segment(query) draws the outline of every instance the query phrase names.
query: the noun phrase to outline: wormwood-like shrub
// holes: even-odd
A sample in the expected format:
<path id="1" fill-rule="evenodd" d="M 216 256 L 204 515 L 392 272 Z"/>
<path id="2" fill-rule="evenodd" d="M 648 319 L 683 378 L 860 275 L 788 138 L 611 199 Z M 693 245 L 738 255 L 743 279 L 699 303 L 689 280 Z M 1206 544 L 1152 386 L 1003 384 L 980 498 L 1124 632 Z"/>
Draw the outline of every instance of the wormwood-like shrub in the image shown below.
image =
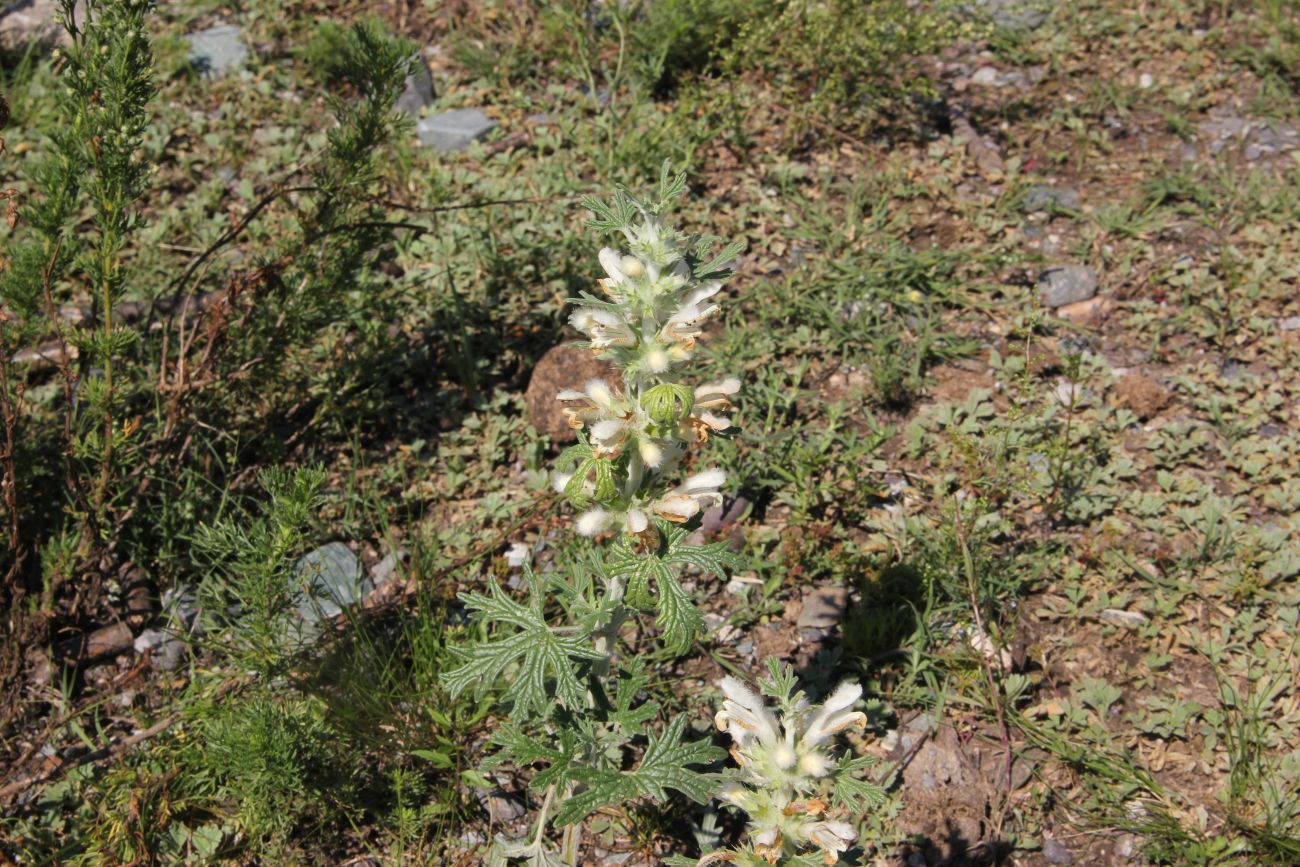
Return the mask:
<path id="1" fill-rule="evenodd" d="M 489 637 L 460 650 L 461 664 L 442 679 L 453 696 L 472 691 L 481 695 L 508 675 L 507 718 L 491 739 L 495 748 L 486 765 L 538 766 L 530 785 L 543 799 L 534 834 L 526 840 L 497 839 L 487 863 L 501 865 L 516 857 L 534 865 L 575 864 L 582 820 L 601 808 L 641 797 L 664 801 L 672 789 L 700 803 L 712 794 L 719 777 L 699 768 L 724 756 L 715 745 L 686 739 L 686 715 L 659 724 L 659 704 L 642 696 L 649 679 L 642 663 L 619 654 L 619 629 L 630 615 L 652 612 L 666 646 L 683 653 L 702 626 L 701 615 L 678 579 L 687 567 L 721 575 L 732 560 L 722 544 L 695 546 L 685 542 L 689 528 L 707 506 L 720 502 L 725 473 L 715 468 L 683 473 L 688 456 L 731 427 L 728 411 L 741 383 L 735 378 L 692 385 L 689 366 L 705 323 L 718 312 L 718 296 L 740 244 L 710 256 L 711 239 L 686 236 L 665 222 L 667 208 L 684 190 L 684 175 L 672 176 L 664 166 L 655 203 L 646 205 L 621 188 L 610 203 L 587 199 L 592 228 L 621 235 L 624 249 L 602 248 L 600 294 L 581 292 L 570 319 L 593 352 L 623 373 L 620 386 L 594 380 L 558 394 L 579 441 L 559 457 L 554 486 L 578 512 L 574 528 L 584 536 L 609 539 L 568 574 L 525 571 L 526 597 L 517 601 L 496 584 L 460 596 Z M 820 747 L 828 734 L 862 718 L 846 709 L 861 695 L 858 687 L 843 687 L 822 711 L 814 714 L 786 672 L 778 675 L 786 735 L 800 752 L 793 772 L 775 743 L 775 721 L 753 739 L 744 734 L 755 720 L 766 723 L 771 717 L 738 682 L 723 682 L 730 701 L 717 721 L 737 738 L 736 758 L 751 772 L 736 779 L 754 788 L 756 801 L 728 798 L 755 815 L 755 852 L 776 858 L 811 843 L 833 856 L 853 838 L 852 829 L 824 817 L 830 805 L 799 802 L 811 821 L 801 824 L 791 817 L 771 822 L 828 778 L 835 783 L 837 804 L 855 796 L 847 774 L 855 765 L 837 766 Z M 547 840 L 547 822 L 564 827 L 557 849 Z M 641 759 L 628 769 L 623 757 L 638 753 Z M 779 767 L 779 778 L 752 769 Z"/>
<path id="2" fill-rule="evenodd" d="M 283 456 L 284 427 L 334 421 L 339 399 L 363 374 L 362 352 L 374 352 L 382 320 L 364 291 L 377 283 L 373 266 L 395 238 L 384 207 L 374 201 L 383 173 L 382 153 L 406 122 L 395 109 L 415 48 L 373 24 L 356 25 L 340 34 L 332 67 L 339 81 L 326 101 L 333 118 L 319 152 L 271 186 L 230 229 L 185 263 L 162 257 L 170 279 L 159 281 L 146 220 L 161 204 L 151 190 L 155 167 L 173 162 L 159 135 L 154 106 L 158 83 L 149 32 L 155 4 L 149 0 L 65 0 L 60 11 L 69 39 L 53 56 L 51 101 L 57 121 L 49 130 L 23 129 L 29 157 L 0 148 L 26 181 L 21 188 L 0 191 L 0 562 L 0 601 L 12 601 L 40 587 L 47 610 L 65 595 L 67 577 L 111 572 L 127 560 L 169 572 L 191 569 L 190 551 L 175 543 L 220 510 L 227 481 L 251 466 L 276 464 Z M 261 236 L 275 239 L 220 280 L 210 266 L 227 246 L 240 244 L 256 250 Z M 323 365 L 318 344 L 354 325 L 360 337 Z M 40 388 L 41 366 L 14 359 L 40 349 L 42 364 L 55 367 L 56 392 Z M 75 552 L 71 568 L 51 568 L 55 546 Z M 286 418 L 292 406 L 319 407 L 311 417 Z M 224 446 L 240 431 L 238 457 Z"/>

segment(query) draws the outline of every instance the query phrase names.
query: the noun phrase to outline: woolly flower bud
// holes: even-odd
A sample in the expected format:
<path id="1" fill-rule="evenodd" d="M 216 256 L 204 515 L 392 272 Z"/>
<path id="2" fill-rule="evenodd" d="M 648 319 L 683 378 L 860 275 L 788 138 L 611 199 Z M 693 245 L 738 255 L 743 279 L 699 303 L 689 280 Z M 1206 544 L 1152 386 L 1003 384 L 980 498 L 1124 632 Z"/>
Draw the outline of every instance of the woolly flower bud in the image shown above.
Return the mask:
<path id="1" fill-rule="evenodd" d="M 809 752 L 798 759 L 799 770 L 808 775 L 814 777 L 821 777 L 826 775 L 829 770 L 829 763 L 827 757 L 817 752 Z"/>
<path id="2" fill-rule="evenodd" d="M 652 372 L 657 374 L 667 371 L 671 364 L 672 359 L 668 353 L 662 349 L 657 347 L 647 352 L 645 356 L 646 367 Z"/>
<path id="3" fill-rule="evenodd" d="M 663 462 L 665 456 L 664 451 L 658 444 L 646 439 L 642 439 L 638 441 L 637 447 L 642 460 L 650 468 L 655 469 L 659 467 Z"/>
<path id="4" fill-rule="evenodd" d="M 646 269 L 643 263 L 637 258 L 630 255 L 622 256 L 621 265 L 623 273 L 629 278 L 634 279 L 638 279 L 646 274 Z"/>
<path id="5" fill-rule="evenodd" d="M 604 510 L 599 508 L 590 510 L 578 518 L 577 529 L 580 534 L 589 537 L 597 534 L 608 527 L 612 523 L 614 515 Z"/>

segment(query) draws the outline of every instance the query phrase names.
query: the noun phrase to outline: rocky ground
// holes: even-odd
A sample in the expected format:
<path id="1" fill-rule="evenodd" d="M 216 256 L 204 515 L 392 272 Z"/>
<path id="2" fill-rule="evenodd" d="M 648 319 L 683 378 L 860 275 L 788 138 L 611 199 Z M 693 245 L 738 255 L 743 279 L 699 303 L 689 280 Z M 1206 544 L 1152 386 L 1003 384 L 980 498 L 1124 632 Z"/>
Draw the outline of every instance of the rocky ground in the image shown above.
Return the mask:
<path id="1" fill-rule="evenodd" d="M 692 584 L 711 629 L 685 658 L 657 652 L 648 623 L 630 623 L 626 639 L 666 672 L 665 700 L 707 732 L 714 684 L 726 672 L 758 673 L 768 657 L 790 660 L 814 687 L 853 675 L 868 685 L 872 726 L 852 747 L 875 756 L 891 800 L 860 818 L 859 864 L 1286 864 L 1300 856 L 1300 702 L 1294 689 L 1300 536 L 1300 103 L 1291 9 L 1279 22 L 1264 7 L 1099 0 L 1059 8 L 989 0 L 992 28 L 917 61 L 934 83 L 907 129 L 799 121 L 757 82 L 741 139 L 715 138 L 692 152 L 692 198 L 681 218 L 695 229 L 748 241 L 727 317 L 707 338 L 712 367 L 746 380 L 739 435 L 723 452 L 735 488 L 699 529 L 700 539 L 730 540 L 749 568 Z M 498 330 L 529 347 L 503 350 L 490 373 L 496 396 L 468 398 L 451 413 L 395 411 L 394 433 L 367 431 L 361 466 L 339 445 L 333 475 L 386 517 L 367 523 L 340 505 L 298 567 L 306 586 L 300 618 L 310 635 L 351 609 L 391 611 L 432 585 L 457 628 L 452 591 L 559 556 L 566 537 L 561 514 L 537 509 L 546 464 L 570 434 L 551 397 L 558 390 L 607 373 L 556 328 L 575 265 L 594 243 L 556 249 L 575 196 L 599 175 L 604 138 L 581 130 L 613 120 L 570 79 L 517 83 L 480 77 L 451 45 L 448 14 L 386 2 L 373 10 L 426 48 L 401 102 L 415 121 L 392 195 L 410 203 L 528 201 L 489 219 L 468 211 L 448 215 L 445 240 L 407 247 L 396 261 L 410 275 L 451 260 L 471 302 L 511 309 Z M 102 724 L 126 738 L 160 716 L 210 658 L 194 638 L 193 576 L 171 576 L 155 610 L 97 624 L 47 659 L 36 649 L 27 701 L 50 700 L 60 657 L 81 665 L 85 691 L 118 708 Z M 228 159 L 229 114 L 286 51 L 264 18 L 203 13 L 168 20 L 198 76 L 170 98 L 215 104 L 182 138 L 213 164 L 234 163 L 229 188 L 258 173 L 259 152 L 293 151 L 285 119 L 258 121 L 243 159 Z M 476 863 L 492 834 L 528 830 L 530 770 L 503 768 L 477 790 L 440 769 L 432 773 L 448 809 L 405 843 L 426 863 Z M 699 814 L 680 804 L 652 819 L 639 810 L 602 817 L 589 834 L 586 864 L 647 864 L 702 839 Z M 398 863 L 388 819 L 367 811 L 328 844 L 304 829 L 287 861 L 333 856 L 340 863 Z M 7 734 L 15 780 L 31 779 L 87 752 L 62 725 Z M 476 765 L 491 718 L 483 714 L 450 735 L 457 770 Z M 0 11 L 0 33 L 33 32 L 21 2 Z M 433 341 L 426 322 L 393 325 L 416 353 Z M 16 816 L 37 811 L 35 784 L 9 800 Z M 510 32 L 504 11 L 488 14 L 488 35 Z M 417 381 L 407 398 L 433 401 L 433 381 Z M 665 125 L 672 102 L 649 103 Z"/>

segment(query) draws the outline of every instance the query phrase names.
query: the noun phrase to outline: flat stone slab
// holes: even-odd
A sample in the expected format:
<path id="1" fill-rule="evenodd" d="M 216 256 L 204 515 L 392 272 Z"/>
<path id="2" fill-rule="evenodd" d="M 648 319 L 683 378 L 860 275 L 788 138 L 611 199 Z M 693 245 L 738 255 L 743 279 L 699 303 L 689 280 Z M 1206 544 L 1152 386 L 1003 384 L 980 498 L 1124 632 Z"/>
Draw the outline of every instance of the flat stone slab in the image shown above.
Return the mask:
<path id="1" fill-rule="evenodd" d="M 189 45 L 189 60 L 203 78 L 218 78 L 242 67 L 248 59 L 249 50 L 242 40 L 241 29 L 234 25 L 220 25 L 190 34 L 185 37 Z"/>
<path id="2" fill-rule="evenodd" d="M 497 123 L 489 118 L 481 109 L 471 108 L 446 111 L 420 120 L 416 126 L 417 135 L 422 143 L 443 152 L 453 152 L 467 149 L 472 143 L 483 139 L 498 127 Z"/>

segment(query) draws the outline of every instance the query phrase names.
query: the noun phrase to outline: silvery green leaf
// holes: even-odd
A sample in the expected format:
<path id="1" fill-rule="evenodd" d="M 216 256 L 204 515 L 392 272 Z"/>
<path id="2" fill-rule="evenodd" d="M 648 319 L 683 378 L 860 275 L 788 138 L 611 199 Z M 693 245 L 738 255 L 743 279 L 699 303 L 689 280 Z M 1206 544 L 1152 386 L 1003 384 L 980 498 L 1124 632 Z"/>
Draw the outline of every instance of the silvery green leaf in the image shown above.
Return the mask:
<path id="1" fill-rule="evenodd" d="M 641 608 L 655 607 L 657 614 L 657 623 L 663 631 L 665 643 L 672 648 L 684 651 L 702 626 L 702 617 L 689 595 L 680 585 L 677 575 L 682 568 L 692 566 L 708 573 L 725 574 L 727 568 L 735 563 L 735 557 L 728 551 L 726 542 L 703 546 L 685 545 L 686 530 L 657 520 L 662 542 L 654 552 L 640 552 L 625 545 L 615 547 L 608 559 L 609 573 L 625 577 L 628 603 Z"/>
<path id="2" fill-rule="evenodd" d="M 841 761 L 833 776 L 833 802 L 836 807 L 845 807 L 851 811 L 858 812 L 865 808 L 873 808 L 885 803 L 886 793 L 882 787 L 868 780 L 857 778 L 853 773 L 869 768 L 878 761 L 871 755 Z"/>
<path id="3" fill-rule="evenodd" d="M 495 581 L 488 585 L 488 594 L 462 593 L 459 597 L 472 612 L 475 620 L 496 624 L 497 632 L 491 639 L 453 651 L 465 661 L 460 667 L 444 673 L 442 680 L 453 698 L 469 690 L 481 698 L 509 666 L 518 666 L 510 692 L 517 712 L 547 715 L 552 697 L 570 709 L 581 706 L 586 695 L 572 660 L 596 660 L 603 656 L 590 646 L 589 636 L 584 633 L 557 635 L 546 623 L 542 614 L 543 593 L 531 570 L 525 570 L 530 586 L 529 605 L 522 605 L 509 598 Z M 513 633 L 503 635 L 510 627 L 515 628 Z"/>
<path id="4" fill-rule="evenodd" d="M 688 716 L 680 715 L 670 723 L 660 736 L 651 735 L 646 751 L 637 767 L 629 771 L 613 771 L 601 769 L 574 769 L 573 776 L 588 787 L 563 802 L 556 815 L 557 824 L 572 824 L 581 820 L 602 806 L 626 801 L 636 797 L 648 797 L 660 801 L 667 800 L 669 789 L 676 790 L 697 803 L 707 802 L 713 790 L 715 775 L 694 770 L 688 766 L 710 763 L 721 759 L 726 753 L 706 741 L 681 742 Z"/>

